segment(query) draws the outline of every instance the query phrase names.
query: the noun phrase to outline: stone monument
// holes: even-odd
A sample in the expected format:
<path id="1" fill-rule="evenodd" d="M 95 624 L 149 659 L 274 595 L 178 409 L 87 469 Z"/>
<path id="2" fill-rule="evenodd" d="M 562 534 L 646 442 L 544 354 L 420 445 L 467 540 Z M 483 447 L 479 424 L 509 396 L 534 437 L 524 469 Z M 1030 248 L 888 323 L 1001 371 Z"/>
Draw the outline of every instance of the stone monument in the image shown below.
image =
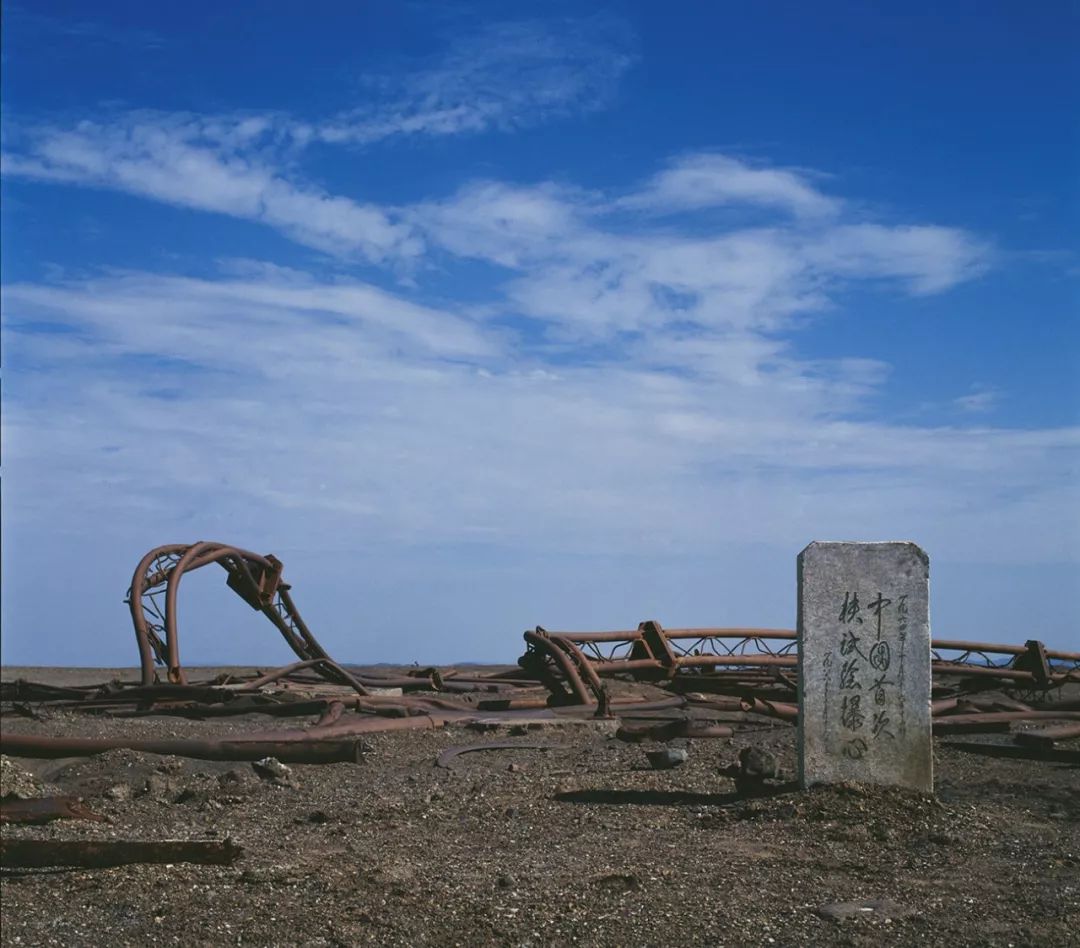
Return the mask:
<path id="1" fill-rule="evenodd" d="M 813 542 L 798 556 L 798 613 L 799 721 L 798 728 L 799 776 L 800 786 L 845 782 L 893 785 L 933 793 L 931 713 L 931 654 L 928 597 L 929 561 L 923 549 L 911 542 Z"/>

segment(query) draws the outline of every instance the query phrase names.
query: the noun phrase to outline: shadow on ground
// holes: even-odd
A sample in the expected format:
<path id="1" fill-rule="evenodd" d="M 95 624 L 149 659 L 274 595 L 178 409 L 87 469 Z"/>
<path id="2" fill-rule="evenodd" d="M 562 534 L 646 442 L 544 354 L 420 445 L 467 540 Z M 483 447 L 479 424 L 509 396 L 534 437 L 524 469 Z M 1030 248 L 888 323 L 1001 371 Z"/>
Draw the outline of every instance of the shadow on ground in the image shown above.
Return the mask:
<path id="1" fill-rule="evenodd" d="M 592 789 L 568 791 L 557 793 L 553 797 L 556 801 L 583 804 L 641 805 L 654 806 L 725 806 L 753 799 L 782 796 L 793 793 L 798 789 L 797 782 L 791 781 L 782 784 L 726 793 L 705 793 L 681 791 Z"/>

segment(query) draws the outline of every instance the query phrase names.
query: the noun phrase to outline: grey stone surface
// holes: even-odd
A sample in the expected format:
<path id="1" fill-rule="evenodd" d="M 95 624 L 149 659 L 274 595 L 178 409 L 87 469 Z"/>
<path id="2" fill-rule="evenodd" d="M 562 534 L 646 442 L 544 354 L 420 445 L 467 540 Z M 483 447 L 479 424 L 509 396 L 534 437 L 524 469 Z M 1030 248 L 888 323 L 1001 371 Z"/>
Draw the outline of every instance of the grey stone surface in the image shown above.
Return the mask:
<path id="1" fill-rule="evenodd" d="M 798 557 L 799 739 L 799 782 L 803 786 L 847 782 L 899 786 L 932 794 L 931 667 L 928 588 L 929 560 L 914 542 L 812 542 Z"/>
<path id="2" fill-rule="evenodd" d="M 664 748 L 647 752 L 646 756 L 653 769 L 670 769 L 686 763 L 689 757 L 688 753 L 685 749 L 677 748 Z"/>
<path id="3" fill-rule="evenodd" d="M 858 902 L 841 902 L 825 904 L 816 909 L 816 913 L 821 917 L 838 923 L 854 918 L 876 917 L 882 919 L 898 919 L 914 914 L 916 910 L 887 899 L 877 899 Z"/>

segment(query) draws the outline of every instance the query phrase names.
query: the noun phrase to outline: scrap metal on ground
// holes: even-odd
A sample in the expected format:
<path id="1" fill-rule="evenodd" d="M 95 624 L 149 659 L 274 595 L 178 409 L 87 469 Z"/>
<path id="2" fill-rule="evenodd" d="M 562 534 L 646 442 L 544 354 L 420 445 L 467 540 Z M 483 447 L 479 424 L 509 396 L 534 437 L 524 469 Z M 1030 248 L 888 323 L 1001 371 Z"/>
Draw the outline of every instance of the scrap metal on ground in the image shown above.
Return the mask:
<path id="1" fill-rule="evenodd" d="M 18 838 L 0 839 L 0 865 L 9 869 L 58 867 L 103 868 L 136 863 L 170 864 L 182 862 L 221 865 L 231 864 L 243 854 L 243 848 L 230 839 L 217 841 L 197 840 L 114 840 Z"/>
<path id="2" fill-rule="evenodd" d="M 644 621 L 634 630 L 602 632 L 550 632 L 539 626 L 525 633 L 526 650 L 515 667 L 484 674 L 453 669 L 417 668 L 403 674 L 376 674 L 332 660 L 299 615 L 278 559 L 217 542 L 160 546 L 146 553 L 136 568 L 128 596 L 141 665 L 140 682 L 64 687 L 21 681 L 3 682 L 0 697 L 7 711 L 34 716 L 41 706 L 118 717 L 170 714 L 200 719 L 254 714 L 316 718 L 306 726 L 200 738 L 141 739 L 132 737 L 77 738 L 3 732 L 3 753 L 26 757 L 81 756 L 116 748 L 210 759 L 255 760 L 269 756 L 298 764 L 357 760 L 363 752 L 363 737 L 373 732 L 450 725 L 536 727 L 577 720 L 618 719 L 618 736 L 626 740 L 666 740 L 677 737 L 729 737 L 740 728 L 791 725 L 798 717 L 796 634 L 793 630 L 736 628 L 665 629 L 655 620 Z M 1061 697 L 1065 684 L 1080 683 L 1080 653 L 1050 650 L 1034 639 L 1021 646 L 937 639 L 933 643 L 935 731 L 947 732 L 1009 729 L 1016 721 L 1080 721 L 1080 708 Z M 251 607 L 267 615 L 299 660 L 272 671 L 191 682 L 180 660 L 178 593 L 182 576 L 213 563 L 225 569 L 227 585 Z"/>

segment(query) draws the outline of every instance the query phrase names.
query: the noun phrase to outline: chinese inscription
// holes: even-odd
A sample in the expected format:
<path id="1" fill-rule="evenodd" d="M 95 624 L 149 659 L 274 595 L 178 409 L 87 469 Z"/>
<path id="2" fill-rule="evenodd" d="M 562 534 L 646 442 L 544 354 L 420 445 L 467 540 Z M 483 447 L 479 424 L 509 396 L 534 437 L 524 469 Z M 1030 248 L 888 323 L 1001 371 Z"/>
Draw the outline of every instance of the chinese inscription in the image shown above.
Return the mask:
<path id="1" fill-rule="evenodd" d="M 842 699 L 841 721 L 848 733 L 841 752 L 850 759 L 860 759 L 869 747 L 861 733 L 866 726 L 873 742 L 881 738 L 894 739 L 896 735 L 889 729 L 890 721 L 891 690 L 896 683 L 888 678 L 892 655 L 889 639 L 890 621 L 889 608 L 894 601 L 878 590 L 875 598 L 868 603 L 872 638 L 868 653 L 859 646 L 861 638 L 852 628 L 853 623 L 863 624 L 858 590 L 845 590 L 837 621 L 843 626 L 837 650 L 843 661 L 839 677 L 839 690 L 844 691 L 862 691 L 865 683 L 868 704 L 872 703 L 873 707 L 865 707 L 859 694 L 844 695 Z"/>

